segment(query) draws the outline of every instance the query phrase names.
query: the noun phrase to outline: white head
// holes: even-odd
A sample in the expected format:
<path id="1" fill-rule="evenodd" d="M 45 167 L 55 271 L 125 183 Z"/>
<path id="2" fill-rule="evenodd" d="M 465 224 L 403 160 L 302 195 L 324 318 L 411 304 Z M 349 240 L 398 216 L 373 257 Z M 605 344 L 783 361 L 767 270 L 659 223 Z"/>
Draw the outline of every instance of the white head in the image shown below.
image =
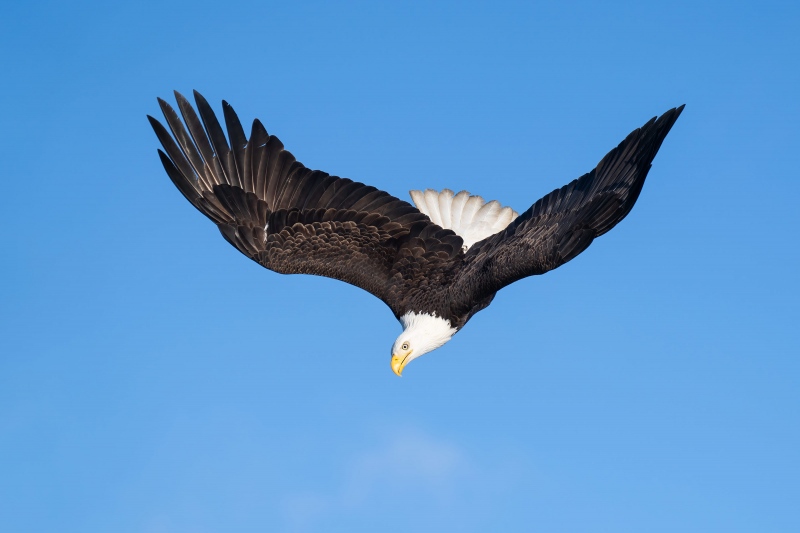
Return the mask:
<path id="1" fill-rule="evenodd" d="M 412 312 L 408 312 L 399 318 L 404 328 L 403 333 L 398 337 L 393 346 L 391 364 L 392 370 L 400 377 L 403 370 L 410 361 L 441 346 L 450 340 L 457 330 L 453 328 L 448 320 L 426 313 L 417 314 Z"/>

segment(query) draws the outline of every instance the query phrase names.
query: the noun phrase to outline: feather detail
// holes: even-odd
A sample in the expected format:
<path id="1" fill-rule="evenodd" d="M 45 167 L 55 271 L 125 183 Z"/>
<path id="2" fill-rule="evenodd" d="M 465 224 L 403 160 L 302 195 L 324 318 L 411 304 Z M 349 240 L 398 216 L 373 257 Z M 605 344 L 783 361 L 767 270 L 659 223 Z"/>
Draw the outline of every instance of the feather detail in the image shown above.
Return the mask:
<path id="1" fill-rule="evenodd" d="M 450 189 L 445 189 L 440 192 L 430 189 L 424 191 L 410 190 L 411 198 L 419 210 L 430 218 L 432 222 L 445 229 L 450 229 L 462 238 L 464 242 L 463 249 L 467 250 L 474 244 L 505 229 L 519 214 L 510 207 L 504 207 L 497 201 L 486 202 L 482 197 L 462 191 L 455 195 Z"/>

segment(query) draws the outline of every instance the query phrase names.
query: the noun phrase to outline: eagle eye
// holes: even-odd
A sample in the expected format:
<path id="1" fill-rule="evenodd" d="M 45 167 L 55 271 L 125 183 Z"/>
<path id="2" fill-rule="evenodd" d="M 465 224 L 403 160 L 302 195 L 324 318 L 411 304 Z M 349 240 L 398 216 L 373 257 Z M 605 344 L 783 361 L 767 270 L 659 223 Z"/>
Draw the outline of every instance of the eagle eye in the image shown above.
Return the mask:
<path id="1" fill-rule="evenodd" d="M 404 344 L 400 347 L 404 350 L 408 350 L 409 346 L 408 343 L 402 343 Z"/>

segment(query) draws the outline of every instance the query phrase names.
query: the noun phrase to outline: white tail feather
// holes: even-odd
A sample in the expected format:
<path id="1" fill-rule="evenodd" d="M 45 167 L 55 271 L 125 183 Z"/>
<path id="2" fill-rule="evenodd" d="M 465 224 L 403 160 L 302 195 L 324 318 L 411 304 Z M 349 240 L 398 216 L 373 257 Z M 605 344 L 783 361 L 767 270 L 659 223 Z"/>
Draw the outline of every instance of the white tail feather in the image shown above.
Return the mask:
<path id="1" fill-rule="evenodd" d="M 430 213 L 429 216 L 433 222 L 441 226 L 443 222 L 439 211 L 439 207 L 438 194 L 434 191 L 429 189 L 425 191 L 424 196 L 425 194 L 426 206 Z"/>
<path id="2" fill-rule="evenodd" d="M 469 193 L 465 191 L 461 191 L 455 196 L 451 205 L 451 219 L 450 226 L 451 228 L 455 226 L 461 220 L 461 216 L 466 203 L 469 198 Z"/>
<path id="3" fill-rule="evenodd" d="M 481 196 L 470 196 L 465 205 L 461 218 L 460 225 L 466 227 L 472 223 L 473 219 L 480 208 L 485 202 Z"/>
<path id="4" fill-rule="evenodd" d="M 466 190 L 454 195 L 453 191 L 448 189 L 438 192 L 431 189 L 425 191 L 410 190 L 411 197 L 418 209 L 425 214 L 436 224 L 446 229 L 451 229 L 464 240 L 464 249 L 467 249 L 477 242 L 504 229 L 517 217 L 518 213 L 509 207 L 502 207 L 500 203 L 496 201 L 486 202 L 481 196 L 471 195 Z"/>
<path id="5" fill-rule="evenodd" d="M 453 200 L 454 195 L 453 195 L 452 191 L 445 189 L 439 194 L 438 198 L 439 210 L 442 222 L 442 223 L 446 223 L 452 220 L 451 213 L 451 207 Z"/>
<path id="6" fill-rule="evenodd" d="M 415 190 L 411 190 L 410 195 L 415 205 L 420 211 L 424 212 L 423 209 L 427 210 L 424 194 L 422 191 Z"/>

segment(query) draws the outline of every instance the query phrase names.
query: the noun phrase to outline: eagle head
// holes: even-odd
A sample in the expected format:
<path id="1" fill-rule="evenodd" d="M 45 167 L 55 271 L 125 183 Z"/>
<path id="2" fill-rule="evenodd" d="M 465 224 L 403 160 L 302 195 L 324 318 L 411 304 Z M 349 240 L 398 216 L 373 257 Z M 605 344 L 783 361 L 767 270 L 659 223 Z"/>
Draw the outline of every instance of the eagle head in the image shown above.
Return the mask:
<path id="1" fill-rule="evenodd" d="M 458 329 L 453 328 L 449 320 L 438 316 L 434 313 L 417 313 L 408 311 L 399 319 L 404 328 L 404 330 L 394 343 L 392 350 L 391 365 L 392 369 L 397 376 L 401 376 L 404 368 L 412 360 L 441 346 L 451 339 Z"/>

